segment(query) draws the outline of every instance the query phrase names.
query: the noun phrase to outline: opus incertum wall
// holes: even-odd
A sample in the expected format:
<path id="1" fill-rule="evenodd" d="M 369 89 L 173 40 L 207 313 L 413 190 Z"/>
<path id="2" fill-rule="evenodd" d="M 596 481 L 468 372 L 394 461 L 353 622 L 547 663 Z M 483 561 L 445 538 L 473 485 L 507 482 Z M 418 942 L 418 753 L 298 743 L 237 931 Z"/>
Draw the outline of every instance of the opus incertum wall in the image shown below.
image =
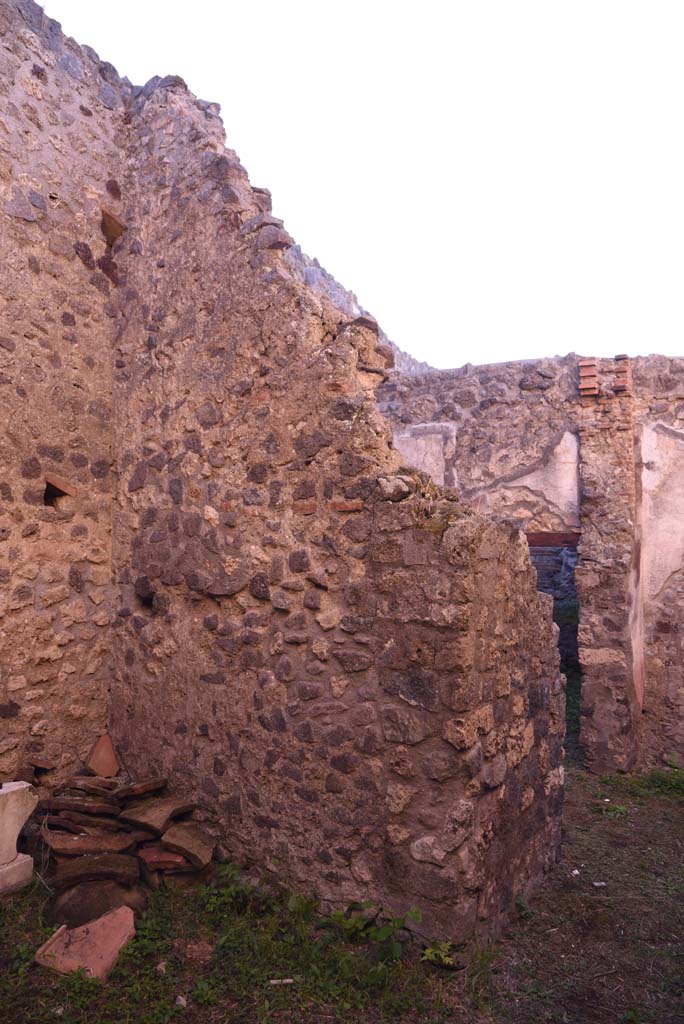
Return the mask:
<path id="1" fill-rule="evenodd" d="M 682 624 L 684 609 L 684 524 L 680 514 L 684 473 L 684 360 L 654 356 L 637 359 L 581 359 L 572 355 L 563 358 L 441 371 L 414 370 L 394 375 L 379 391 L 380 407 L 392 421 L 396 445 L 407 463 L 431 472 L 435 480 L 457 488 L 462 498 L 483 513 L 507 521 L 526 532 L 540 572 L 540 586 L 550 591 L 567 583 L 567 568 L 579 554 L 575 571 L 580 618 L 579 655 L 582 668 L 582 740 L 589 765 L 596 770 L 627 770 L 651 763 L 680 762 L 684 759 L 684 697 Z M 551 578 L 549 550 L 558 552 L 555 578 Z"/>
<path id="2" fill-rule="evenodd" d="M 316 264 L 304 257 L 271 211 L 268 191 L 252 188 L 235 154 L 226 148 L 217 106 L 193 98 L 180 78 L 156 79 L 136 89 L 87 48 L 80 48 L 32 3 L 0 1 L 0 218 L 0 386 L 3 404 L 0 506 L 0 773 L 7 779 L 28 761 L 54 780 L 69 770 L 106 726 L 132 772 L 162 772 L 198 800 L 201 814 L 231 856 L 283 871 L 292 882 L 338 904 L 369 896 L 397 909 L 421 905 L 427 933 L 463 935 L 494 929 L 515 898 L 533 885 L 556 855 L 562 799 L 564 700 L 549 599 L 537 593 L 526 541 L 517 529 L 488 521 L 419 471 L 404 472 L 374 395 L 393 358 L 372 318 Z"/>

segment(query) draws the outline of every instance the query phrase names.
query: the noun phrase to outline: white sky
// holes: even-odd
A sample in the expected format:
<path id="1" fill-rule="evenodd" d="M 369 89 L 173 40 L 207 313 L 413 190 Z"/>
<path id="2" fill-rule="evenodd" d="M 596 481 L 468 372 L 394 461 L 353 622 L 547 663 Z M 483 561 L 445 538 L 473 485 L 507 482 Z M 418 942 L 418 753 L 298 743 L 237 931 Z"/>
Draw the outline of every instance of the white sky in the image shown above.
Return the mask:
<path id="1" fill-rule="evenodd" d="M 229 146 L 236 150 L 254 185 L 271 188 L 275 212 L 308 254 L 314 256 L 378 318 L 387 334 L 408 352 L 439 367 L 578 352 L 597 355 L 661 353 L 684 356 L 684 130 L 684 4 L 677 0 L 371 0 L 118 0 L 44 0 L 47 13 L 80 43 L 89 44 L 138 85 L 155 74 L 180 74 L 199 97 L 220 102 Z"/>

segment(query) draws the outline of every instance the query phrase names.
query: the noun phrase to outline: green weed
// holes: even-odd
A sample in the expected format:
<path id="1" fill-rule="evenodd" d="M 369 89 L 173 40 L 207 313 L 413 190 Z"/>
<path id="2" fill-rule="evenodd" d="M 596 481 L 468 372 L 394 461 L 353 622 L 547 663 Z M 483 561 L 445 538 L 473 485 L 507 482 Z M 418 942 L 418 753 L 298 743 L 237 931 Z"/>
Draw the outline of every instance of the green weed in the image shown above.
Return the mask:
<path id="1" fill-rule="evenodd" d="M 524 898 L 520 895 L 515 899 L 515 904 L 519 917 L 524 920 L 528 920 L 534 917 L 534 911 L 529 906 Z"/>
<path id="2" fill-rule="evenodd" d="M 319 927 L 337 929 L 344 941 L 352 944 L 365 943 L 373 947 L 375 958 L 380 961 L 398 960 L 404 951 L 409 936 L 408 921 L 419 923 L 421 919 L 420 911 L 416 908 L 411 908 L 405 915 L 388 919 L 383 917 L 383 908 L 377 906 L 371 901 L 351 903 L 345 911 L 334 911 L 328 918 L 321 921 Z M 366 910 L 375 912 L 366 915 Z"/>
<path id="3" fill-rule="evenodd" d="M 605 784 L 637 797 L 645 798 L 655 795 L 659 796 L 684 797 L 684 769 L 673 766 L 673 767 L 652 769 L 641 774 L 629 776 L 616 775 L 606 776 L 601 779 Z"/>
<path id="4" fill-rule="evenodd" d="M 594 805 L 592 809 L 596 813 L 608 818 L 614 819 L 627 817 L 629 814 L 629 810 L 626 806 L 619 804 L 615 804 L 609 801 L 605 801 Z"/>
<path id="5" fill-rule="evenodd" d="M 473 950 L 466 971 L 466 989 L 476 1009 L 483 1010 L 488 1009 L 494 995 L 494 979 L 495 965 L 498 958 L 498 951 L 496 946 L 491 943 Z"/>
<path id="6" fill-rule="evenodd" d="M 458 965 L 454 955 L 455 951 L 455 944 L 450 941 L 441 941 L 425 947 L 422 954 L 421 961 L 441 967 L 454 968 Z"/>

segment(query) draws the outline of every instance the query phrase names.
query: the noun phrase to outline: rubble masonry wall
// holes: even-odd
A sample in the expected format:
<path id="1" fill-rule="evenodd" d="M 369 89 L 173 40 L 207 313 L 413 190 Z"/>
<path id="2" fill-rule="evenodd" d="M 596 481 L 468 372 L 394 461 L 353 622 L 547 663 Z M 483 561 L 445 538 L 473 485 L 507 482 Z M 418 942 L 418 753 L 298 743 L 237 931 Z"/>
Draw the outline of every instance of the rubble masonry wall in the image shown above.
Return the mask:
<path id="1" fill-rule="evenodd" d="M 3 421 L 2 460 L 9 493 L 2 492 L 0 695 L 11 739 L 1 771 L 10 778 L 23 757 L 50 750 L 49 778 L 71 769 L 108 722 L 126 767 L 135 773 L 160 772 L 193 797 L 227 855 L 265 867 L 336 904 L 372 897 L 397 910 L 422 906 L 426 933 L 459 934 L 493 930 L 516 896 L 527 891 L 556 857 L 562 796 L 563 695 L 549 601 L 537 593 L 527 547 L 518 530 L 486 521 L 419 472 L 403 473 L 374 393 L 392 358 L 371 318 L 299 251 L 271 212 L 268 192 L 252 188 L 234 153 L 226 149 L 217 107 L 192 98 L 181 79 L 167 78 L 135 90 L 91 51 L 74 45 L 33 3 L 0 2 L 3 88 L 14 97 L 0 123 L 13 147 L 2 171 L 0 206 L 11 276 L 3 276 L 1 384 L 10 412 Z M 44 504 L 47 476 L 59 490 L 54 506 Z"/>
<path id="2" fill-rule="evenodd" d="M 2 417 L 0 444 L 0 772 L 5 779 L 29 763 L 41 769 L 60 769 L 80 756 L 106 726 L 108 685 L 110 678 L 112 451 L 111 273 L 100 225 L 102 207 L 117 209 L 123 146 L 122 108 L 117 90 L 92 57 L 61 34 L 38 8 L 2 3 L 0 11 L 0 402 Z M 51 480 L 63 494 L 45 505 L 46 486 Z"/>
<path id="3" fill-rule="evenodd" d="M 543 542 L 550 551 L 580 540 L 576 576 L 580 608 L 580 653 L 583 670 L 582 737 L 589 765 L 597 770 L 628 770 L 641 765 L 684 759 L 684 687 L 681 676 L 684 548 L 684 531 L 678 511 L 684 477 L 684 360 L 655 356 L 631 360 L 580 360 L 572 355 L 561 358 L 429 372 L 422 370 L 393 375 L 379 390 L 379 404 L 393 424 L 396 445 L 407 463 L 428 470 L 452 486 L 477 510 L 505 519 L 528 533 L 531 549 Z M 539 559 L 542 588 L 561 581 L 548 580 L 548 556 Z M 598 386 L 580 394 L 580 373 Z M 619 383 L 625 375 L 634 379 L 626 388 Z"/>

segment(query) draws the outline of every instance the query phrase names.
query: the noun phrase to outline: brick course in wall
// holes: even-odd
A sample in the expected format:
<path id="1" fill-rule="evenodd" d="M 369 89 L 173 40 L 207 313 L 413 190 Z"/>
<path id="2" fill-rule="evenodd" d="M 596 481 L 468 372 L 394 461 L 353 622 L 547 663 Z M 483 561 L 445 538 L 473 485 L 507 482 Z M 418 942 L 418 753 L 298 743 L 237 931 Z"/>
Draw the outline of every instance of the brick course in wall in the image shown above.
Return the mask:
<path id="1" fill-rule="evenodd" d="M 580 608 L 579 640 L 583 673 L 581 738 L 589 766 L 597 771 L 629 770 L 635 766 L 643 697 L 643 679 L 640 664 L 642 639 L 632 632 L 632 615 L 640 596 L 631 592 L 635 562 L 636 475 L 634 453 L 633 404 L 631 394 L 622 391 L 622 374 L 616 390 L 617 368 L 625 361 L 593 360 L 594 373 L 588 388 L 580 377 L 582 407 L 579 417 L 582 528 L 576 577 Z"/>

